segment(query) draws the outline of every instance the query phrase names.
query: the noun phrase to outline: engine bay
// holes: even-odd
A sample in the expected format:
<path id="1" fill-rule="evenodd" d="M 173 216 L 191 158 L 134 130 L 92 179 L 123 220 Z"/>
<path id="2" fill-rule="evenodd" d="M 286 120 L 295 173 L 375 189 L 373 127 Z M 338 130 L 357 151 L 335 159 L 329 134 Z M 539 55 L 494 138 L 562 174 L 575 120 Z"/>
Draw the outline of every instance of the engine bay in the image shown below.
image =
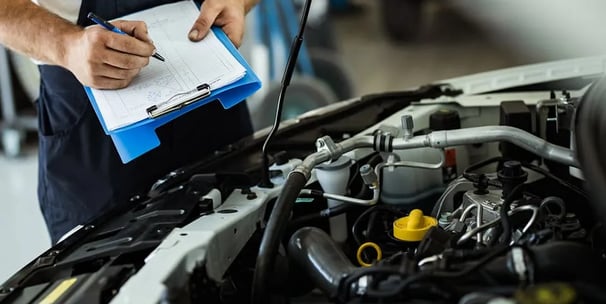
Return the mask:
<path id="1" fill-rule="evenodd" d="M 262 174 L 261 149 L 267 129 L 204 157 L 197 163 L 174 170 L 151 186 L 148 193 L 134 194 L 128 202 L 117 202 L 115 209 L 77 229 L 11 277 L 0 287 L 0 303 L 319 303 L 606 303 L 603 285 L 605 237 L 600 202 L 602 187 L 597 178 L 587 185 L 588 170 L 601 170 L 589 157 L 578 159 L 579 144 L 586 156 L 600 141 L 579 139 L 578 131 L 594 127 L 581 126 L 579 110 L 600 101 L 604 79 L 594 75 L 471 94 L 450 83 L 434 83 L 411 90 L 363 96 L 312 111 L 283 123 L 269 151 L 271 187 L 259 186 Z"/>

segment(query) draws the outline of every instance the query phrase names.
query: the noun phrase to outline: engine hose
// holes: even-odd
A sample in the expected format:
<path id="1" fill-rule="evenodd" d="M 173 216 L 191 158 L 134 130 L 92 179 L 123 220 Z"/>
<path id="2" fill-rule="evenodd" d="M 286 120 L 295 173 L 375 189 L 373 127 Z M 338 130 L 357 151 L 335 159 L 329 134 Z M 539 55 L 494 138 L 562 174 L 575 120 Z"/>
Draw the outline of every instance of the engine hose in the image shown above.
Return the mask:
<path id="1" fill-rule="evenodd" d="M 508 214 L 510 207 L 514 200 L 519 197 L 519 195 L 524 188 L 526 184 L 520 184 L 515 186 L 512 190 L 507 196 L 503 202 L 500 211 L 500 217 L 503 230 L 503 242 L 508 245 L 511 240 L 512 234 L 511 227 L 511 223 L 509 219 Z"/>
<path id="2" fill-rule="evenodd" d="M 605 204 L 602 203 L 606 198 L 606 163 L 604 157 L 606 150 L 603 144 L 600 144 L 606 136 L 606 103 L 603 102 L 606 95 L 606 77 L 602 77 L 595 82 L 583 96 L 577 111 L 575 134 L 577 153 L 582 165 L 584 179 L 587 184 L 586 188 L 591 194 L 591 198 L 592 205 L 602 219 L 606 214 Z"/>
<path id="3" fill-rule="evenodd" d="M 307 182 L 305 175 L 296 171 L 292 171 L 288 176 L 283 186 L 282 191 L 273 208 L 264 231 L 256 261 L 256 265 L 253 277 L 251 296 L 252 303 L 269 303 L 268 289 L 268 285 L 279 248 L 281 240 L 286 228 L 296 199 Z"/>
<path id="4" fill-rule="evenodd" d="M 590 283 L 600 283 L 606 266 L 599 254 L 589 247 L 578 243 L 567 241 L 559 241 L 523 249 L 525 258 L 514 260 L 513 250 L 522 248 L 517 246 L 505 246 L 477 251 L 468 251 L 465 255 L 466 260 L 475 256 L 480 260 L 473 263 L 471 267 L 455 272 L 421 272 L 403 279 L 400 284 L 381 294 L 385 296 L 395 296 L 403 291 L 410 284 L 432 279 L 455 280 L 463 286 L 477 283 L 477 276 L 467 276 L 482 266 L 485 273 L 501 284 L 515 284 L 520 282 L 522 271 L 526 273 L 525 279 L 530 281 L 543 282 L 563 280 L 569 280 L 572 276 L 577 282 Z M 313 284 L 332 300 L 344 297 L 344 287 L 349 287 L 364 275 L 385 274 L 401 275 L 399 267 L 376 266 L 361 268 L 354 266 L 341 249 L 325 231 L 315 227 L 304 227 L 294 233 L 288 243 L 288 255 L 309 277 Z M 520 263 L 525 263 L 524 267 L 518 267 Z M 502 255 L 509 251 L 508 255 Z M 366 295 L 372 296 L 370 292 Z"/>
<path id="5" fill-rule="evenodd" d="M 599 253 L 595 252 L 591 247 L 579 243 L 568 241 L 556 241 L 544 244 L 526 248 L 528 254 L 532 261 L 532 268 L 536 282 L 560 281 L 569 281 L 591 283 L 599 283 L 603 282 L 603 274 L 606 270 L 605 264 Z M 512 256 L 511 254 L 497 258 L 486 265 L 485 272 L 500 283 L 505 284 L 513 284 L 519 282 L 519 277 L 512 266 Z M 529 265 L 524 268 L 531 268 Z"/>
<path id="6" fill-rule="evenodd" d="M 331 299 L 338 297 L 341 280 L 359 268 L 354 266 L 338 245 L 332 239 L 327 233 L 320 229 L 315 227 L 305 227 L 296 231 L 291 237 L 288 244 L 288 255 L 310 278 L 316 287 L 318 287 L 325 295 Z"/>

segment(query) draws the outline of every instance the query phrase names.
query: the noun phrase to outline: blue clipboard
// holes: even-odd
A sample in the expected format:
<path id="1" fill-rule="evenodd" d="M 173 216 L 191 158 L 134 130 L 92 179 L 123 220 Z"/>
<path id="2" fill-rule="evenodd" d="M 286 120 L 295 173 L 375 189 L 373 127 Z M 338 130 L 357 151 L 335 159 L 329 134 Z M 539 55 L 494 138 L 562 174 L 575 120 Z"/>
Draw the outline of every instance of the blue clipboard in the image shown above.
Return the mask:
<path id="1" fill-rule="evenodd" d="M 221 28 L 212 26 L 212 30 L 217 37 L 226 47 L 235 58 L 243 65 L 246 70 L 245 76 L 239 80 L 229 85 L 213 90 L 210 95 L 192 103 L 178 110 L 166 114 L 156 118 L 148 118 L 128 126 L 109 131 L 105 124 L 100 111 L 90 88 L 85 86 L 85 90 L 100 122 L 106 134 L 110 136 L 119 155 L 123 163 L 127 163 L 159 146 L 161 143 L 155 131 L 155 129 L 191 111 L 212 101 L 218 100 L 226 110 L 243 101 L 255 92 L 261 88 L 261 82 L 252 69 Z"/>

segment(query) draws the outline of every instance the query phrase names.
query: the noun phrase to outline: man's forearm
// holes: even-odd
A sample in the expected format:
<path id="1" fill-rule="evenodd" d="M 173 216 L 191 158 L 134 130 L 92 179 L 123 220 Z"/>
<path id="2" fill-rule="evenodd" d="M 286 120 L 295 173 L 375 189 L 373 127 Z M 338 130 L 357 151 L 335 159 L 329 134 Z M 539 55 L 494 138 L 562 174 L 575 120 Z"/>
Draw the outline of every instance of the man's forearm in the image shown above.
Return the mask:
<path id="1" fill-rule="evenodd" d="M 35 59 L 51 64 L 64 65 L 67 44 L 71 35 L 81 31 L 81 28 L 58 16 L 51 13 L 28 0 L 0 0 L 0 43 L 13 50 Z"/>

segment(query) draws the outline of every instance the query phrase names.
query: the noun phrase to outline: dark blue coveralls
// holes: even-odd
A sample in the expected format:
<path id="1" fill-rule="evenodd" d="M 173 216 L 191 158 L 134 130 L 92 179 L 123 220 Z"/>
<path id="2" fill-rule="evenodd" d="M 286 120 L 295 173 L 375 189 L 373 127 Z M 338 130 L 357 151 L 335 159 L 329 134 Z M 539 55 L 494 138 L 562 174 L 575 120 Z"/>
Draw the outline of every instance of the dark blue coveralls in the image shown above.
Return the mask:
<path id="1" fill-rule="evenodd" d="M 79 224 L 84 224 L 116 204 L 123 203 L 135 194 L 145 194 L 156 180 L 172 170 L 191 163 L 206 154 L 252 133 L 249 111 L 244 101 L 225 111 L 217 101 L 198 108 L 156 130 L 161 140 L 159 147 L 126 164 L 122 163 L 109 136 L 104 133 L 85 93 L 82 86 L 70 71 L 56 66 L 44 65 L 40 67 L 41 79 L 40 96 L 37 102 L 39 125 L 39 175 L 38 200 L 54 245 L 63 234 Z M 176 1 L 166 0 L 83 0 L 79 15 L 78 24 L 82 26 L 91 25 L 86 16 L 88 12 L 95 12 L 104 18 L 112 19 L 157 5 Z M 173 33 L 177 35 L 186 35 L 189 33 Z"/>

